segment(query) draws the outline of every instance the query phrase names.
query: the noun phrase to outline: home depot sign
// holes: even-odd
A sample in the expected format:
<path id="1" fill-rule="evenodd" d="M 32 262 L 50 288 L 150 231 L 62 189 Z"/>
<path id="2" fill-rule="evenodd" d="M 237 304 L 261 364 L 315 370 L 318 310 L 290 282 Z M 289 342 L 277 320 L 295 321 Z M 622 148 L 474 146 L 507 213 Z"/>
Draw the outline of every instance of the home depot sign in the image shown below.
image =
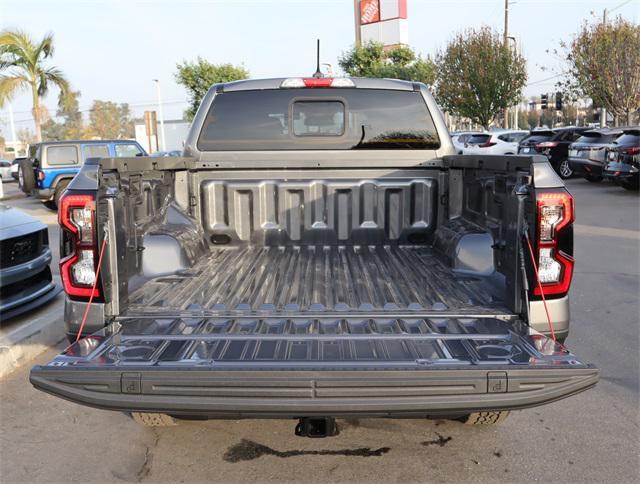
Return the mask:
<path id="1" fill-rule="evenodd" d="M 393 46 L 408 43 L 407 0 L 359 0 L 359 18 L 358 26 L 361 42 L 365 43 L 369 41 L 379 42 L 386 46 Z"/>

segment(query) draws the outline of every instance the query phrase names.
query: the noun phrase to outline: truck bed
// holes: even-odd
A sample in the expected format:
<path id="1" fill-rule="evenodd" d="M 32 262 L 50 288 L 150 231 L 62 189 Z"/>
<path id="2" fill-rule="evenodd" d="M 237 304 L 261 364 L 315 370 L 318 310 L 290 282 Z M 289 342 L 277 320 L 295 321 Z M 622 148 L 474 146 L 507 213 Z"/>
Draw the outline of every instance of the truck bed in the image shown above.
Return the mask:
<path id="1" fill-rule="evenodd" d="M 313 314 L 360 312 L 387 313 L 433 311 L 448 315 L 480 315 L 509 314 L 500 301 L 491 291 L 493 286 L 483 277 L 456 274 L 432 248 L 424 246 L 313 246 L 245 247 L 214 248 L 209 256 L 181 274 L 154 278 L 130 295 L 130 304 L 124 316 L 128 318 L 146 314 L 179 314 L 187 311 L 192 314 L 257 311 L 264 315 L 287 313 Z"/>

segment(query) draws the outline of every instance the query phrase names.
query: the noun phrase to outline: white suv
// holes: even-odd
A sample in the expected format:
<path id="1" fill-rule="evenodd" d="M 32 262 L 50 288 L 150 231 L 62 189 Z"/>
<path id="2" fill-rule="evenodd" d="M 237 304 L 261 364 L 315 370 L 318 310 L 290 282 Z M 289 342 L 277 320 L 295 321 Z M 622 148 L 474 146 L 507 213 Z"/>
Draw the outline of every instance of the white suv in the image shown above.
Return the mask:
<path id="1" fill-rule="evenodd" d="M 503 155 L 517 154 L 518 150 L 518 145 L 521 140 L 529 134 L 529 131 L 503 131 L 491 133 L 481 133 L 475 134 L 467 140 L 462 150 L 463 154 L 480 154 Z"/>

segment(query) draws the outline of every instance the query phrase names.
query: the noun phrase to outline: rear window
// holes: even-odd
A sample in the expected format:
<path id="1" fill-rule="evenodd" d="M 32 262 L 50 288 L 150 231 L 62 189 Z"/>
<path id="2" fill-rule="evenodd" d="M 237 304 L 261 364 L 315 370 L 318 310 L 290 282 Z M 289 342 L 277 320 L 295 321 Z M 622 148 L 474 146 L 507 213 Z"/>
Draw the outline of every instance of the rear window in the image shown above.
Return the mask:
<path id="1" fill-rule="evenodd" d="M 557 132 L 553 139 L 555 141 L 562 141 L 575 142 L 581 137 L 584 130 L 580 131 L 566 130 L 562 130 Z"/>
<path id="2" fill-rule="evenodd" d="M 513 133 L 505 133 L 498 136 L 498 140 L 499 139 L 503 141 L 513 143 L 517 143 L 521 141 L 524 137 L 528 135 L 528 133 L 524 132 L 515 132 Z"/>
<path id="3" fill-rule="evenodd" d="M 548 141 L 551 139 L 554 133 L 552 132 L 545 132 L 541 133 L 530 134 L 522 139 L 521 143 L 525 143 L 532 144 Z"/>
<path id="4" fill-rule="evenodd" d="M 619 133 L 613 134 L 605 134 L 595 132 L 597 133 L 585 133 L 575 142 L 582 144 L 607 144 L 613 142 L 619 135 Z"/>
<path id="5" fill-rule="evenodd" d="M 468 139 L 467 143 L 470 144 L 483 144 L 487 142 L 490 139 L 491 135 L 489 134 L 476 134 L 478 135 L 473 135 Z"/>
<path id="6" fill-rule="evenodd" d="M 633 132 L 631 133 L 625 133 L 615 140 L 615 144 L 625 145 L 640 146 L 640 132 Z"/>
<path id="7" fill-rule="evenodd" d="M 78 164 L 78 152 L 77 147 L 73 145 L 67 146 L 51 146 L 47 147 L 47 154 L 46 163 L 49 165 L 69 165 Z"/>
<path id="8" fill-rule="evenodd" d="M 432 119 L 420 92 L 382 90 L 332 89 L 284 89 L 275 90 L 231 92 L 217 94 L 206 118 L 198 142 L 198 149 L 205 151 L 305 150 L 401 149 L 438 149 L 440 144 Z"/>

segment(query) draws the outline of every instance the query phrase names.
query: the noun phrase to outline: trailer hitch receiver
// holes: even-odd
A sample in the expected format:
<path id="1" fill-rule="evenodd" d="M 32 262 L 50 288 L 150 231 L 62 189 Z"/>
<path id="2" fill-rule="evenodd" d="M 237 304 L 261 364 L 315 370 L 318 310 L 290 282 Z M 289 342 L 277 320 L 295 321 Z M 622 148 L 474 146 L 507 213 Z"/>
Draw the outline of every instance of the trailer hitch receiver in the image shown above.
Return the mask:
<path id="1" fill-rule="evenodd" d="M 336 436 L 339 432 L 335 419 L 332 417 L 306 417 L 300 418 L 295 430 L 295 435 L 303 437 L 316 438 L 320 438 Z"/>

